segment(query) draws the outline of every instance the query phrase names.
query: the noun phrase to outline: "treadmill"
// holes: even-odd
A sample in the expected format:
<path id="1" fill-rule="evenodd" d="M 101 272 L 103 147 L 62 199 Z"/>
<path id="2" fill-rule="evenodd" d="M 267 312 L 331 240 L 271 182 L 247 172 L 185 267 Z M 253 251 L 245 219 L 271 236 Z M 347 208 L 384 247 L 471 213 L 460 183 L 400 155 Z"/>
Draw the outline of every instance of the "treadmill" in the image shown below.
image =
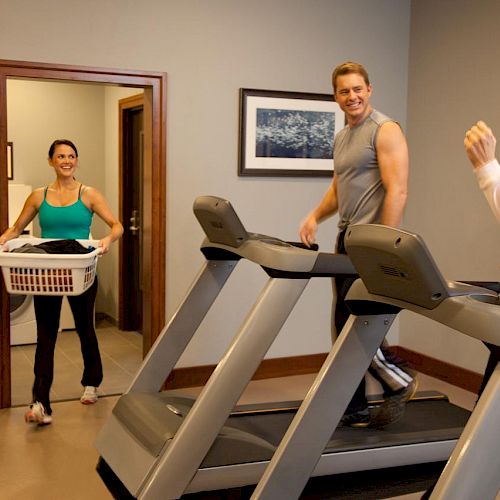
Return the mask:
<path id="1" fill-rule="evenodd" d="M 313 436 L 299 440 L 299 447 L 309 449 L 310 442 L 320 442 L 320 457 L 310 461 L 304 478 L 380 468 L 443 461 L 448 459 L 469 417 L 469 412 L 452 405 L 442 396 L 424 397 L 420 394 L 407 405 L 404 419 L 383 429 L 354 429 L 337 425 L 353 393 L 401 307 L 371 300 L 369 313 L 359 317 L 352 316 L 334 346 L 304 402 L 236 406 L 238 400 L 311 278 L 359 275 L 348 256 L 315 251 L 268 236 L 247 232 L 229 202 L 217 197 L 205 196 L 195 199 L 194 212 L 206 235 L 201 247 L 206 261 L 178 309 L 149 352 L 127 391 L 120 398 L 97 438 L 96 445 L 100 455 L 97 470 L 113 495 L 118 498 L 163 499 L 179 498 L 186 493 L 233 488 L 257 483 L 281 448 L 280 444 L 295 428 L 296 420 L 310 404 L 311 399 L 321 400 L 328 410 L 320 415 L 327 438 Z M 161 391 L 162 386 L 240 259 L 250 260 L 265 270 L 269 278 L 228 349 L 197 399 Z M 322 389 L 325 370 L 329 370 L 333 358 L 339 366 L 338 371 L 348 382 L 335 385 L 335 392 Z M 463 285 L 460 290 L 482 294 L 490 300 L 496 300 L 497 294 L 477 287 Z M 295 498 L 293 493 L 273 494 L 265 498 Z M 360 328 L 366 333 L 362 338 L 365 349 L 359 349 Z M 348 354 L 339 359 L 338 352 L 344 352 L 346 343 L 350 345 Z M 296 485 L 297 497 L 303 486 Z"/>
<path id="2" fill-rule="evenodd" d="M 338 340 L 338 346 L 332 350 L 312 388 L 291 424 L 254 492 L 252 499 L 293 499 L 298 498 L 321 455 L 330 433 L 330 427 L 324 422 L 338 422 L 352 392 L 356 387 L 350 380 L 357 368 L 344 367 L 346 358 L 353 361 L 356 352 L 363 351 L 368 361 L 385 335 L 392 317 L 401 309 L 407 309 L 427 317 L 465 334 L 494 346 L 500 346 L 500 301 L 498 295 L 487 289 L 459 282 L 447 282 L 442 276 L 424 242 L 419 236 L 402 230 L 379 225 L 355 225 L 346 234 L 346 249 L 360 276 L 346 296 L 352 313 Z M 462 434 L 431 495 L 430 499 L 451 500 L 495 500 L 500 489 L 500 361 L 496 366 Z M 382 307 L 386 309 L 383 316 L 372 316 L 374 309 L 379 313 Z M 349 386 L 348 394 L 342 400 L 344 383 Z M 338 405 L 332 406 L 328 398 L 338 401 Z"/>

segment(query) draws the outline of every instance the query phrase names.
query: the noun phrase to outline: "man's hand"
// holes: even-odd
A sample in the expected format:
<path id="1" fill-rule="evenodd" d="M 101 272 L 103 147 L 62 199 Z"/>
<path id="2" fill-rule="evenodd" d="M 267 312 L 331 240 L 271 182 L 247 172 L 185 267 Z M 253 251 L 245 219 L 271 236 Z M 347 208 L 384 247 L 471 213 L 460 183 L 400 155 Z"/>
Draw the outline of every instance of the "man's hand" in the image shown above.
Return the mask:
<path id="1" fill-rule="evenodd" d="M 318 224 L 314 215 L 310 214 L 303 222 L 301 225 L 299 232 L 300 237 L 303 243 L 308 247 L 315 243 L 316 239 L 316 235 Z"/>

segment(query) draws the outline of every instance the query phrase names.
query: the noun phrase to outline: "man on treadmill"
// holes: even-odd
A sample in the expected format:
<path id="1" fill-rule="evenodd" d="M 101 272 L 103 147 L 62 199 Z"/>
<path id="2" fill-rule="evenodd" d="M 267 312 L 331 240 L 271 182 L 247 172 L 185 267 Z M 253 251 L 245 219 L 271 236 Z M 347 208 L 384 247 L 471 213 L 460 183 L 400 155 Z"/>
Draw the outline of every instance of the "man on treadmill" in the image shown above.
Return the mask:
<path id="1" fill-rule="evenodd" d="M 378 223 L 394 227 L 400 226 L 407 197 L 408 165 L 408 151 L 405 137 L 399 124 L 371 107 L 370 100 L 372 89 L 366 69 L 360 63 L 346 62 L 334 69 L 332 76 L 334 99 L 346 115 L 347 126 L 335 136 L 333 148 L 335 161 L 335 171 L 332 182 L 317 207 L 309 213 L 300 228 L 300 238 L 307 247 L 314 243 L 318 224 L 338 212 L 339 216 L 339 230 L 335 252 L 345 254 L 344 237 L 350 225 L 361 223 Z M 344 425 L 356 427 L 381 427 L 398 420 L 402 417 L 406 403 L 416 390 L 416 379 L 410 370 L 403 366 L 402 362 L 393 355 L 386 345 L 382 345 L 372 362 L 369 371 L 380 383 L 384 391 L 384 401 L 380 407 L 369 410 L 366 394 L 366 383 L 363 379 L 348 407 L 342 421 Z M 355 279 L 343 279 L 335 278 L 334 283 L 337 297 L 334 314 L 334 327 L 336 335 L 340 333 L 350 314 L 343 300 Z"/>

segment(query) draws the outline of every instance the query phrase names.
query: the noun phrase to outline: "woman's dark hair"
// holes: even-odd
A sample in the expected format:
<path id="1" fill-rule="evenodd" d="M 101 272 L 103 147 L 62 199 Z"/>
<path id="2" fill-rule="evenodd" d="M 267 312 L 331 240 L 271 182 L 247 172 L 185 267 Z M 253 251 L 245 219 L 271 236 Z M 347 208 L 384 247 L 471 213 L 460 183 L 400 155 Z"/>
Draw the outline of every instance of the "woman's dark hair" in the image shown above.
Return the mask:
<path id="1" fill-rule="evenodd" d="M 65 139 L 58 139 L 60 140 L 55 140 L 51 145 L 48 154 L 49 158 L 53 158 L 52 157 L 55 151 L 56 146 L 61 145 L 66 145 L 70 147 L 74 150 L 76 157 L 78 157 L 78 152 L 76 147 L 72 141 Z"/>

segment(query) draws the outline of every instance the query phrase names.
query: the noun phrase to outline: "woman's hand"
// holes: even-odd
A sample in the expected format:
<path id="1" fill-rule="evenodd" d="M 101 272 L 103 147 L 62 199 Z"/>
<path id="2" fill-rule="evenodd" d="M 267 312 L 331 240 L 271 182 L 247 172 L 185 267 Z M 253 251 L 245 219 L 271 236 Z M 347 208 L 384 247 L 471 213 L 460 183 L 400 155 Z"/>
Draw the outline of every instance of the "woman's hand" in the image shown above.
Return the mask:
<path id="1" fill-rule="evenodd" d="M 99 241 L 98 246 L 98 247 L 102 249 L 102 254 L 104 254 L 108 252 L 109 250 L 109 248 L 113 240 L 112 240 L 111 236 L 107 236 Z"/>
<path id="2" fill-rule="evenodd" d="M 496 139 L 491 130 L 483 121 L 479 121 L 465 134 L 464 144 L 467 155 L 474 168 L 480 168 L 495 159 Z"/>
<path id="3" fill-rule="evenodd" d="M 1 235 L 0 236 L 0 249 L 3 251 L 8 251 L 8 247 L 7 243 L 8 241 L 17 237 L 17 235 L 13 229 L 9 228 Z"/>

